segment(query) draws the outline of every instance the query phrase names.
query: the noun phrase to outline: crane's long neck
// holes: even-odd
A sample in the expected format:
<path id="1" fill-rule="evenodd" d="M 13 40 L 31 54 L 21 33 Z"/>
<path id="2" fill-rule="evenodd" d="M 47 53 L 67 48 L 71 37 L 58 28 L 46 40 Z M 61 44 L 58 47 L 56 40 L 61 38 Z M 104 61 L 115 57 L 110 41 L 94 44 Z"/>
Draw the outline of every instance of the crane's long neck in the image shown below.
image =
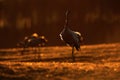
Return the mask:
<path id="1" fill-rule="evenodd" d="M 68 25 L 68 15 L 69 11 L 66 11 L 66 15 L 64 28 L 66 29 L 69 28 Z"/>

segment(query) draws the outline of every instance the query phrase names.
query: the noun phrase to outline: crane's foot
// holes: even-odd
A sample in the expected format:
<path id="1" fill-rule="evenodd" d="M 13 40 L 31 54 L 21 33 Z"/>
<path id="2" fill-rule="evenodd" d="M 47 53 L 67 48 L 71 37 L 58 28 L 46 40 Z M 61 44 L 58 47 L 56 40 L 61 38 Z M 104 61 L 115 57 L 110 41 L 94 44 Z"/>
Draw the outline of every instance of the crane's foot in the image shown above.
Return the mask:
<path id="1" fill-rule="evenodd" d="M 75 62 L 76 61 L 74 56 L 72 56 L 72 62 Z"/>

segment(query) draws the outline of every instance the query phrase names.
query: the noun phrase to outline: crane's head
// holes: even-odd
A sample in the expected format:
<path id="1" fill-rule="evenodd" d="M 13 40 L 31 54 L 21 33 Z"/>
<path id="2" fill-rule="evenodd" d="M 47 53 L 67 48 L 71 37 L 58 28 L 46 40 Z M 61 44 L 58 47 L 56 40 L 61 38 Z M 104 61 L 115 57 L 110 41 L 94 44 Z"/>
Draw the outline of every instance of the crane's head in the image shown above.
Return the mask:
<path id="1" fill-rule="evenodd" d="M 66 15 L 67 17 L 70 12 L 69 10 L 66 10 Z"/>

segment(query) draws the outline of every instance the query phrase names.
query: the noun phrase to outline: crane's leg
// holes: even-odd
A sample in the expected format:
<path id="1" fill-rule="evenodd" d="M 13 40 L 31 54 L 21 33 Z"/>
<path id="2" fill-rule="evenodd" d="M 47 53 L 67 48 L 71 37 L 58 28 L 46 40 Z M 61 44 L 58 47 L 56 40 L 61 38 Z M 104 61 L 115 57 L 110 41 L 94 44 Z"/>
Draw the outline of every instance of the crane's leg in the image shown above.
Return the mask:
<path id="1" fill-rule="evenodd" d="M 74 50 L 74 45 L 72 48 L 72 57 L 74 63 L 75 61 Z"/>
<path id="2" fill-rule="evenodd" d="M 40 61 L 41 57 L 41 52 L 40 54 L 41 47 L 38 47 L 38 58 Z"/>
<path id="3" fill-rule="evenodd" d="M 23 49 L 21 52 L 22 56 L 23 55 L 26 49 L 24 46 Z"/>

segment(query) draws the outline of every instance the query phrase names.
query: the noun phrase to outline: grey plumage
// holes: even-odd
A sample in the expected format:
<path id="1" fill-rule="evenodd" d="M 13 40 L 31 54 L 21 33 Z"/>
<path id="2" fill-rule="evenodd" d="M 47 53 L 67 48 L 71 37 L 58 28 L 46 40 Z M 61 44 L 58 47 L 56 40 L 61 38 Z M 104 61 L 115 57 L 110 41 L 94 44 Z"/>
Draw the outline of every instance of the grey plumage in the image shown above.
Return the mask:
<path id="1" fill-rule="evenodd" d="M 23 41 L 18 44 L 18 46 L 25 47 L 23 48 L 30 47 L 36 47 L 43 46 L 47 43 L 47 39 L 43 36 L 39 36 L 37 35 L 39 34 L 35 33 L 31 36 L 25 37 Z"/>
<path id="2" fill-rule="evenodd" d="M 72 48 L 72 53 L 73 61 L 75 61 L 74 57 L 73 53 L 74 55 L 74 46 L 78 52 L 79 48 L 80 50 L 80 45 L 82 41 L 83 37 L 82 39 L 81 33 L 73 31 L 69 28 L 68 23 L 68 11 L 66 11 L 66 18 L 64 28 L 60 34 L 60 36 L 61 40 L 62 40 L 67 44 L 69 44 Z"/>

